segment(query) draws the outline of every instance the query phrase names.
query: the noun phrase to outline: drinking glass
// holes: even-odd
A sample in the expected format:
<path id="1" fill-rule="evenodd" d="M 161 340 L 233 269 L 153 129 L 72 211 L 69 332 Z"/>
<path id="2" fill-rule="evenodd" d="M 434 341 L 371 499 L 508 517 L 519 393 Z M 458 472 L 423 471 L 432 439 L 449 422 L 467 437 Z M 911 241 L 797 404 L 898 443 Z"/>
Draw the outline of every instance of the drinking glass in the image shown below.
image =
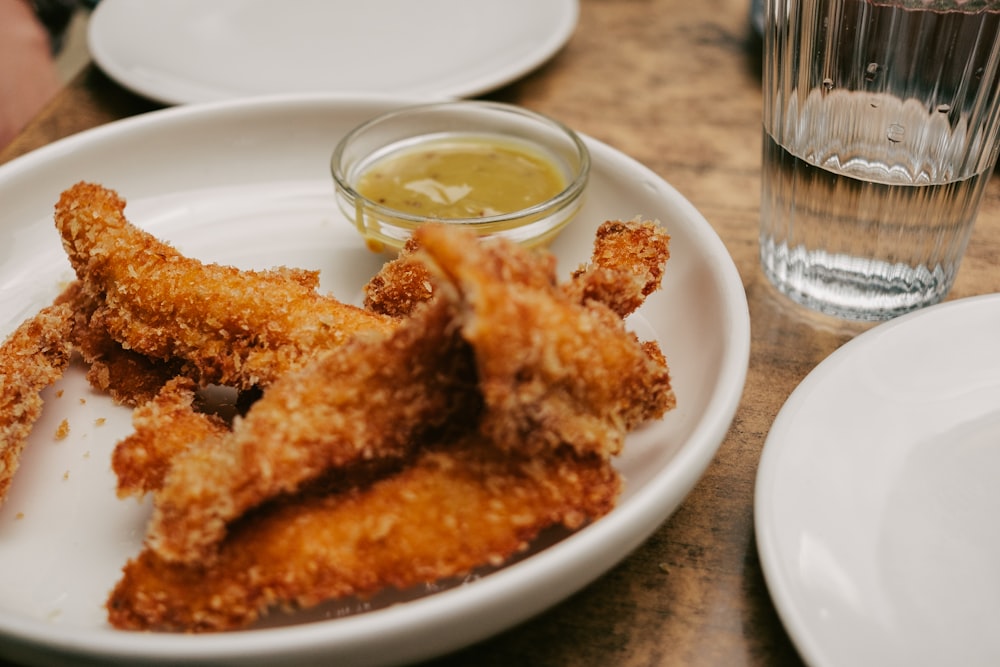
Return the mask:
<path id="1" fill-rule="evenodd" d="M 763 169 L 759 257 L 765 274 L 779 290 L 801 304 L 829 314 L 856 320 L 883 320 L 942 300 L 953 284 L 997 156 L 1000 67 L 1000 0 L 766 0 L 764 38 Z"/>

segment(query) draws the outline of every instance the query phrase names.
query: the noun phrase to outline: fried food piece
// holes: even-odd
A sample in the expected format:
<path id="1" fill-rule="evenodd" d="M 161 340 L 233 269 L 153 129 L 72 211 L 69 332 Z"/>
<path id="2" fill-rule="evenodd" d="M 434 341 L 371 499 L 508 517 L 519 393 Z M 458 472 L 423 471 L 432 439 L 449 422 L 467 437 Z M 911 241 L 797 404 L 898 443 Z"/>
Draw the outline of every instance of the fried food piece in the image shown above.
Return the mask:
<path id="1" fill-rule="evenodd" d="M 402 459 L 427 435 L 477 415 L 474 371 L 468 348 L 458 335 L 450 302 L 434 299 L 404 321 L 389 338 L 359 338 L 316 358 L 312 363 L 273 382 L 242 419 L 235 420 L 231 434 L 209 447 L 194 447 L 176 456 L 154 501 L 154 512 L 147 534 L 147 542 L 163 559 L 185 562 L 210 558 L 230 521 L 278 494 L 291 494 L 335 468 L 344 468 L 363 460 Z"/>
<path id="2" fill-rule="evenodd" d="M 486 564 L 498 565 L 522 550 L 545 528 L 559 524 L 574 529 L 611 511 L 621 485 L 616 471 L 602 457 L 578 455 L 567 449 L 552 450 L 533 458 L 500 451 L 472 437 L 447 448 L 422 452 L 412 464 L 376 482 L 333 493 L 308 495 L 271 504 L 235 525 L 211 564 L 181 565 L 164 561 L 148 548 L 125 566 L 123 576 L 107 600 L 110 624 L 119 629 L 200 632 L 242 629 L 272 608 L 307 608 L 329 599 L 350 596 L 367 596 L 390 586 L 402 589 L 467 573 Z"/>
<path id="3" fill-rule="evenodd" d="M 414 234 L 406 243 L 397 258 L 386 263 L 380 271 L 365 286 L 365 308 L 395 317 L 408 316 L 416 307 L 432 298 L 436 292 L 434 275 L 427 256 L 421 253 L 420 234 Z M 522 253 L 509 253 L 502 258 L 504 278 L 513 283 L 532 285 L 537 281 L 540 287 L 555 285 L 556 258 L 549 253 L 541 252 L 535 254 L 529 251 Z M 479 237 L 468 236 L 457 242 L 470 243 L 471 239 Z"/>
<path id="4" fill-rule="evenodd" d="M 216 446 L 229 432 L 229 425 L 218 415 L 205 413 L 195 409 L 197 384 L 192 380 L 182 375 L 167 382 L 155 398 L 134 410 L 132 416 L 134 432 L 116 445 L 112 455 L 112 468 L 116 475 L 118 496 L 141 495 L 161 488 L 166 475 L 176 457 L 193 446 L 206 447 Z"/>
<path id="5" fill-rule="evenodd" d="M 318 350 L 342 345 L 359 333 L 387 334 L 395 321 L 315 292 L 315 279 L 304 272 L 287 270 L 245 271 L 233 267 L 203 263 L 180 254 L 176 249 L 129 223 L 124 214 L 125 202 L 115 192 L 94 184 L 78 183 L 63 193 L 55 209 L 55 221 L 68 256 L 86 295 L 99 303 L 95 314 L 113 339 L 127 348 L 158 361 L 180 358 L 191 365 L 203 386 L 212 383 L 247 389 L 259 384 L 265 385 L 304 362 Z"/>
<path id="6" fill-rule="evenodd" d="M 575 270 L 568 281 L 560 286 L 570 298 L 581 303 L 590 300 L 602 302 L 623 318 L 635 311 L 651 293 L 659 288 L 669 254 L 669 237 L 663 228 L 653 222 L 636 219 L 631 221 L 605 221 L 596 231 L 592 257 L 589 263 Z M 418 256 L 419 245 L 417 238 L 411 237 L 395 259 L 386 263 L 364 288 L 366 309 L 395 317 L 406 316 L 415 305 L 427 300 L 433 295 L 433 284 L 428 266 Z"/>
<path id="7" fill-rule="evenodd" d="M 185 367 L 184 361 L 177 359 L 159 361 L 125 348 L 111 337 L 97 313 L 99 302 L 85 293 L 81 281 L 72 282 L 58 299 L 56 303 L 65 303 L 74 309 L 75 316 L 71 342 L 88 366 L 87 379 L 95 389 L 109 394 L 116 403 L 132 407 L 141 405 L 153 399 L 168 381 L 179 375 L 197 375 Z"/>
<path id="8" fill-rule="evenodd" d="M 669 258 L 669 236 L 660 226 L 650 221 L 633 220 L 629 222 L 607 221 L 598 228 L 595 238 L 593 255 L 590 263 L 577 269 L 562 287 L 571 299 L 577 302 L 595 301 L 604 304 L 622 318 L 634 312 L 650 294 L 660 288 L 666 262 Z"/>
<path id="9" fill-rule="evenodd" d="M 364 287 L 364 307 L 369 311 L 395 317 L 405 317 L 417 306 L 433 297 L 433 283 L 427 266 L 416 257 L 418 246 L 416 240 L 411 236 L 406 242 L 396 258 L 385 263 L 378 273 L 372 277 Z"/>
<path id="10" fill-rule="evenodd" d="M 491 239 L 479 244 L 468 241 L 471 234 L 427 225 L 416 232 L 421 250 L 459 291 L 466 311 L 462 313 L 462 336 L 474 350 L 485 411 L 480 427 L 489 439 L 508 449 L 534 453 L 562 445 L 608 457 L 620 452 L 627 432 L 643 421 L 660 416 L 675 405 L 668 367 L 655 342 L 641 343 L 614 311 L 597 301 L 579 302 L 555 285 L 551 265 L 544 257 L 503 239 Z"/>
<path id="11" fill-rule="evenodd" d="M 0 346 L 0 506 L 5 499 L 31 429 L 41 413 L 43 404 L 40 392 L 60 378 L 70 362 L 71 354 L 70 335 L 73 319 L 73 310 L 64 304 L 55 304 L 45 308 L 15 329 Z"/>
<path id="12" fill-rule="evenodd" d="M 657 416 L 673 405 L 666 363 L 654 344 L 642 345 L 614 312 L 598 303 L 576 304 L 556 286 L 554 257 L 501 240 L 482 242 L 473 234 L 442 226 L 422 228 L 415 237 L 423 250 L 414 257 L 435 262 L 437 274 L 455 282 L 437 285 L 437 296 L 404 321 L 389 340 L 358 340 L 273 384 L 219 447 L 195 448 L 178 456 L 157 495 L 146 542 L 165 560 L 185 562 L 209 558 L 232 520 L 276 495 L 295 493 L 301 485 L 358 460 L 405 456 L 418 444 L 422 429 L 441 427 L 467 411 L 461 398 L 482 394 L 488 407 L 480 425 L 484 434 L 509 448 L 528 452 L 567 444 L 583 452 L 597 452 L 606 457 L 619 452 L 627 432 L 644 419 Z M 469 358 L 466 342 L 471 344 L 475 362 Z"/>

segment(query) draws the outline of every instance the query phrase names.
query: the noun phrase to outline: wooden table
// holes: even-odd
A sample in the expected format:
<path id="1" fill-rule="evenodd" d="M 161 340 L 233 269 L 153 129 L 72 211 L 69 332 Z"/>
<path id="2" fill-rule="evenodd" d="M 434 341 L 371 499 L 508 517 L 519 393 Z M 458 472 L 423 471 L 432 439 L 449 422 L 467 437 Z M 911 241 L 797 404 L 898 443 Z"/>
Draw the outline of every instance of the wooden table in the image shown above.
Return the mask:
<path id="1" fill-rule="evenodd" d="M 539 617 L 480 644 L 432 663 L 438 665 L 686 665 L 793 665 L 801 663 L 776 614 L 765 587 L 754 541 L 752 501 L 757 464 L 768 429 L 787 396 L 815 365 L 867 326 L 825 318 L 791 304 L 771 288 L 757 265 L 761 131 L 760 45 L 748 27 L 748 3 L 741 0 L 582 0 L 579 26 L 565 49 L 537 72 L 489 96 L 547 113 L 645 163 L 689 198 L 721 235 L 744 280 L 752 320 L 752 345 L 749 372 L 742 403 L 726 438 L 707 473 L 683 505 L 641 548 L 592 585 Z M 0 155 L 0 163 L 75 132 L 156 108 L 113 83 L 90 65 Z M 1000 182 L 993 180 L 951 298 L 1000 291 Z"/>

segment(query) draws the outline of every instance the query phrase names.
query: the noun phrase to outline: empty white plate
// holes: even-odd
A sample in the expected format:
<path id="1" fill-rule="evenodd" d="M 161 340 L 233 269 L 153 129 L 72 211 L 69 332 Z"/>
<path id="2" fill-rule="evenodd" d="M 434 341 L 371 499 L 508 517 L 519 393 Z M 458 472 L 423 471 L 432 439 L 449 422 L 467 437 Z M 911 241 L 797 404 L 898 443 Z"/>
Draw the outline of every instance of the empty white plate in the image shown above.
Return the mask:
<path id="1" fill-rule="evenodd" d="M 578 0 L 363 0 L 210 0 L 102 0 L 90 19 L 88 41 L 93 60 L 113 79 L 143 96 L 172 105 L 274 93 L 378 93 L 407 96 L 460 97 L 482 93 L 512 81 L 549 59 L 572 35 L 578 16 Z"/>
<path id="2" fill-rule="evenodd" d="M 877 326 L 844 345 L 811 372 L 784 404 L 768 436 L 757 477 L 755 512 L 757 542 L 767 584 L 780 616 L 804 659 L 814 667 L 977 665 L 1000 664 L 1000 490 L 1000 294 L 944 303 Z"/>

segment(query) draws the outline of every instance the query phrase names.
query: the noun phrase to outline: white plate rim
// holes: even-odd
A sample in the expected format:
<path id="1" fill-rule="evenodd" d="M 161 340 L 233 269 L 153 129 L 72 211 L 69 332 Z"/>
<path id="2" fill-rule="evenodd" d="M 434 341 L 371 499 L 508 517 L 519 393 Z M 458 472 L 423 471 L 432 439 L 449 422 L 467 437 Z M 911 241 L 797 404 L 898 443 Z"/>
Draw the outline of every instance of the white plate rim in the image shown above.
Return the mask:
<path id="1" fill-rule="evenodd" d="M 841 365 L 887 335 L 904 335 L 947 315 L 958 319 L 986 310 L 997 312 L 1000 308 L 1000 293 L 991 293 L 949 300 L 896 318 L 865 331 L 838 348 L 812 370 L 792 392 L 779 411 L 766 437 L 755 481 L 754 514 L 755 540 L 765 582 L 780 619 L 802 659 L 814 667 L 847 667 L 837 656 L 844 656 L 843 649 L 824 638 L 805 612 L 809 606 L 805 601 L 805 594 L 796 576 L 781 566 L 784 553 L 779 545 L 779 536 L 788 532 L 793 527 L 782 525 L 770 510 L 775 505 L 782 472 L 781 459 L 791 447 L 809 447 L 809 443 L 793 442 L 784 434 L 796 422 L 798 410 L 810 403 L 812 393 L 822 387 L 827 377 Z M 853 659 L 864 661 L 874 659 L 865 649 L 851 648 Z M 919 637 L 911 637 L 918 653 L 922 644 Z M 843 635 L 841 645 L 850 644 L 851 636 Z M 887 641 L 880 649 L 890 647 Z M 864 471 L 864 465 L 859 465 L 858 470 Z"/>
<path id="2" fill-rule="evenodd" d="M 91 13 L 87 29 L 87 43 L 91 56 L 100 69 L 117 82 L 136 93 L 151 100 L 170 105 L 217 101 L 235 96 L 255 96 L 288 93 L 304 94 L 314 91 L 295 89 L 244 91 L 246 95 L 241 95 L 239 88 L 225 89 L 202 84 L 196 72 L 188 72 L 186 80 L 174 83 L 145 75 L 131 66 L 125 54 L 119 53 L 109 36 L 115 28 L 118 12 L 129 0 L 107 0 L 98 4 Z M 565 46 L 574 33 L 580 14 L 579 0 L 546 0 L 548 11 L 555 10 L 547 37 L 513 52 L 513 58 L 502 68 L 491 71 L 470 71 L 450 83 L 425 82 L 408 90 L 389 89 L 384 85 L 374 85 L 357 90 L 340 89 L 325 92 L 347 94 L 381 94 L 410 96 L 419 95 L 434 99 L 469 97 L 489 92 L 521 78 L 546 62 Z M 340 60 L 355 68 L 360 63 L 358 58 L 343 58 Z M 458 55 L 448 54 L 455 60 L 462 61 Z M 186 83 L 195 84 L 196 88 L 187 88 Z"/>
<path id="3" fill-rule="evenodd" d="M 635 502 L 615 510 L 618 520 L 597 522 L 555 546 L 475 583 L 481 597 L 492 596 L 498 602 L 489 606 L 494 615 L 486 631 L 465 637 L 463 644 L 487 637 L 554 604 L 609 569 L 645 540 L 672 513 L 707 468 L 726 435 L 741 399 L 749 362 L 750 342 L 749 313 L 741 278 L 724 244 L 703 216 L 667 182 L 646 167 L 609 146 L 584 135 L 594 160 L 634 171 L 647 187 L 654 188 L 691 221 L 690 233 L 708 253 L 708 260 L 724 289 L 728 356 L 721 363 L 718 388 L 696 428 L 681 448 L 669 470 L 637 493 Z M 387 623 L 401 635 L 428 642 L 404 656 L 406 660 L 427 657 L 462 646 L 442 639 L 428 641 L 428 629 L 484 612 L 481 605 L 457 588 L 410 603 L 336 621 L 336 627 L 322 623 L 240 632 L 237 650 L 231 633 L 216 635 L 181 635 L 117 634 L 113 642 L 94 641 L 91 631 L 63 627 L 55 638 L 45 625 L 28 618 L 5 619 L 0 635 L 13 643 L 114 660 L 227 661 L 238 655 L 264 660 L 302 654 L 303 647 L 327 647 L 335 640 L 339 656 L 362 655 L 366 647 L 381 640 Z M 18 177 L 108 138 L 148 131 L 161 123 L 239 114 L 259 110 L 277 112 L 302 106 L 351 103 L 408 104 L 415 100 L 384 95 L 288 95 L 190 105 L 164 109 L 100 126 L 56 142 L 0 166 L 0 190 L 9 178 Z M 572 545 L 578 555 L 571 562 L 587 574 L 570 582 L 561 571 L 567 564 L 558 558 L 560 545 Z M 590 558 L 584 554 L 600 553 L 609 540 L 622 546 L 614 558 Z M 518 586 L 509 586 L 514 572 L 527 575 Z M 374 628 L 367 617 L 377 613 L 382 624 Z M 442 602 L 428 606 L 427 600 Z"/>

